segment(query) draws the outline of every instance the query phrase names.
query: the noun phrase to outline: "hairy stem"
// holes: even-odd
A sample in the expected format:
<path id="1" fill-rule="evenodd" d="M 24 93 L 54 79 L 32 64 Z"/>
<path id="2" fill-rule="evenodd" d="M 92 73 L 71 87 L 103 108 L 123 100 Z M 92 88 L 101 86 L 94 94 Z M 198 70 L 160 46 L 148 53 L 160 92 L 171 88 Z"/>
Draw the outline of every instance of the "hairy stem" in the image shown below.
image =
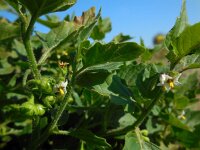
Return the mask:
<path id="1" fill-rule="evenodd" d="M 69 96 L 71 95 L 71 85 L 69 84 L 67 88 L 67 92 L 64 98 L 63 99 L 63 100 L 54 118 L 54 120 L 52 120 L 52 121 L 46 129 L 42 134 L 39 139 L 35 139 L 35 142 L 34 140 L 30 148 L 31 149 L 35 150 L 36 149 L 47 140 L 47 139 L 53 131 L 56 126 L 58 121 L 62 115 L 62 114 L 64 111 L 68 103 Z"/>
<path id="2" fill-rule="evenodd" d="M 137 127 L 141 125 L 144 120 L 148 115 L 151 111 L 152 109 L 161 97 L 162 95 L 162 90 L 160 90 L 162 89 L 158 90 L 158 94 L 156 98 L 151 102 L 147 108 L 148 109 L 143 110 L 142 114 L 139 117 L 136 122 L 133 122 L 135 123 L 131 125 L 124 128 L 114 129 L 107 132 L 105 136 L 119 136 L 124 134 L 129 131 L 133 130 Z"/>
<path id="3" fill-rule="evenodd" d="M 36 23 L 37 16 L 32 16 L 28 27 L 25 33 L 23 33 L 23 40 L 24 44 L 27 54 L 27 55 L 29 62 L 30 69 L 32 70 L 33 75 L 35 79 L 40 79 L 40 75 L 39 71 L 37 67 L 37 63 L 35 57 L 31 44 L 31 36 L 34 25 L 35 21 Z"/>

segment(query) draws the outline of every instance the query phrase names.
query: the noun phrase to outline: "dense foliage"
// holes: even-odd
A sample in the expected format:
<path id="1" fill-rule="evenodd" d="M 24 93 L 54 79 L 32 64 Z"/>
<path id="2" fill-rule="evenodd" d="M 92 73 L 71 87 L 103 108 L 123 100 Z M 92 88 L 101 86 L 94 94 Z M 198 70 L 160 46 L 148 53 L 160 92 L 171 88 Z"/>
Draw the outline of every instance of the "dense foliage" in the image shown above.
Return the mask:
<path id="1" fill-rule="evenodd" d="M 10 22 L 5 18 L 0 18 L 0 149 L 68 149 L 93 150 L 98 149 L 135 150 L 196 149 L 200 149 L 200 106 L 199 101 L 200 87 L 197 68 L 200 68 L 200 23 L 189 25 L 187 18 L 185 1 L 183 0 L 182 9 L 180 15 L 177 19 L 174 26 L 165 36 L 157 35 L 154 40 L 154 48 L 146 48 L 142 38 L 140 44 L 131 41 L 131 37 L 121 33 L 108 43 L 103 42 L 106 33 L 112 30 L 109 18 L 102 18 L 100 9 L 96 15 L 94 7 L 82 13 L 82 16 L 68 15 L 61 21 L 54 15 L 49 13 L 66 10 L 75 4 L 77 0 L 5 0 L 0 2 L 0 8 L 18 16 L 15 21 Z M 33 30 L 36 21 L 51 29 L 49 33 L 43 33 Z M 46 15 L 46 19 L 40 19 L 42 15 Z"/>

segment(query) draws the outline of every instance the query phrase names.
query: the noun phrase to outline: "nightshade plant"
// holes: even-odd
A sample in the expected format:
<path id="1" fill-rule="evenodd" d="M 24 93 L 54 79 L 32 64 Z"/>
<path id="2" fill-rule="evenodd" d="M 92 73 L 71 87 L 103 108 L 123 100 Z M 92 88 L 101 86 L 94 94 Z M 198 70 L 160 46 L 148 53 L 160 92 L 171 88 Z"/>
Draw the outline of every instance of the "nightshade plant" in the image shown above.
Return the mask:
<path id="1" fill-rule="evenodd" d="M 183 0 L 181 13 L 172 29 L 163 38 L 161 34 L 154 39 L 155 47 L 150 49 L 146 47 L 142 39 L 140 44 L 131 41 L 131 36 L 119 34 L 109 43 L 102 42 L 106 33 L 112 30 L 109 18 L 101 18 L 101 9 L 95 16 L 95 7 L 82 13 L 82 16 L 68 15 L 61 21 L 54 15 L 48 13 L 67 10 L 75 4 L 77 0 L 5 0 L 0 2 L 0 8 L 18 16 L 14 22 L 10 22 L 5 18 L 0 18 L 0 145 L 0 149 L 68 149 L 93 150 L 100 149 L 133 150 L 200 149 L 200 113 L 198 103 L 200 90 L 198 72 L 190 71 L 200 68 L 200 23 L 188 25 L 185 0 Z M 49 33 L 43 33 L 33 30 L 36 22 L 40 23 L 49 28 Z M 41 17 L 45 15 L 46 19 Z"/>

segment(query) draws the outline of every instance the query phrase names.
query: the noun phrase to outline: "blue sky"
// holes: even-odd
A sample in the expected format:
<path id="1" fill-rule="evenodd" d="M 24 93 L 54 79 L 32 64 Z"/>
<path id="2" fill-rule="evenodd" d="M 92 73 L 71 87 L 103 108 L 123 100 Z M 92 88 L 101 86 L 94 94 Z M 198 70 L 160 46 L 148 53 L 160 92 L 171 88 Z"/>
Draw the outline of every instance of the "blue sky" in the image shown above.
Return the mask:
<path id="1" fill-rule="evenodd" d="M 82 11 L 86 10 L 95 5 L 97 11 L 102 6 L 102 17 L 110 17 L 112 24 L 112 31 L 106 35 L 105 41 L 109 41 L 116 35 L 121 32 L 130 36 L 134 37 L 134 41 L 138 42 L 141 36 L 143 38 L 147 46 L 152 46 L 152 39 L 156 33 L 167 33 L 171 28 L 174 24 L 176 19 L 180 13 L 182 0 L 79 0 L 76 4 L 66 12 L 62 12 L 56 13 L 61 19 L 67 14 L 69 14 L 73 12 L 77 15 L 81 15 Z M 195 23 L 200 22 L 200 0 L 187 0 L 187 9 L 190 25 Z M 0 16 L 8 17 L 11 21 L 16 17 L 12 15 L 1 11 L 0 12 Z M 47 28 L 37 24 L 35 29 L 44 32 L 48 32 Z"/>

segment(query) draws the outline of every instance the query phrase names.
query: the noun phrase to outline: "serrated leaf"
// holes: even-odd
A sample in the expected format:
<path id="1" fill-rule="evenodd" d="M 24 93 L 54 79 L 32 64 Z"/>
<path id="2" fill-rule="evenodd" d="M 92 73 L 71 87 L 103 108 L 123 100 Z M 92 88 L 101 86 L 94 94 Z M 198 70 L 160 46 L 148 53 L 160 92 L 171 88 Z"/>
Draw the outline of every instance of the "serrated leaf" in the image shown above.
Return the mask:
<path id="1" fill-rule="evenodd" d="M 0 37 L 0 42 L 1 40 L 5 40 L 7 39 L 16 37 L 20 35 L 20 29 L 19 25 L 11 23 L 10 24 L 7 20 L 3 19 L 0 19 L 0 34 L 1 32 Z"/>
<path id="2" fill-rule="evenodd" d="M 55 0 L 57 1 L 53 0 L 16 0 L 10 1 L 12 0 L 5 0 L 9 2 L 9 3 L 11 2 L 14 4 L 11 6 L 16 6 L 19 1 L 22 5 L 23 5 L 29 10 L 32 15 L 36 15 L 37 13 L 37 16 L 40 16 L 45 14 L 59 11 L 63 11 L 68 9 L 76 3 L 76 0 Z"/>
<path id="3" fill-rule="evenodd" d="M 185 56 L 191 53 L 196 51 L 199 47 L 200 45 L 200 23 L 198 23 L 194 25 L 186 28 L 180 35 L 180 36 L 173 40 L 171 44 L 172 48 L 167 55 L 167 57 L 171 63 L 171 66 L 173 66 L 178 63 L 179 60 Z"/>
<path id="4" fill-rule="evenodd" d="M 96 43 L 88 49 L 82 49 L 83 59 L 83 66 L 86 67 L 94 65 L 101 64 L 109 62 L 119 62 L 133 60 L 137 58 L 141 55 L 144 50 L 144 48 L 133 42 L 122 43 L 118 43 L 118 44 L 113 43 L 103 44 L 98 42 Z"/>

